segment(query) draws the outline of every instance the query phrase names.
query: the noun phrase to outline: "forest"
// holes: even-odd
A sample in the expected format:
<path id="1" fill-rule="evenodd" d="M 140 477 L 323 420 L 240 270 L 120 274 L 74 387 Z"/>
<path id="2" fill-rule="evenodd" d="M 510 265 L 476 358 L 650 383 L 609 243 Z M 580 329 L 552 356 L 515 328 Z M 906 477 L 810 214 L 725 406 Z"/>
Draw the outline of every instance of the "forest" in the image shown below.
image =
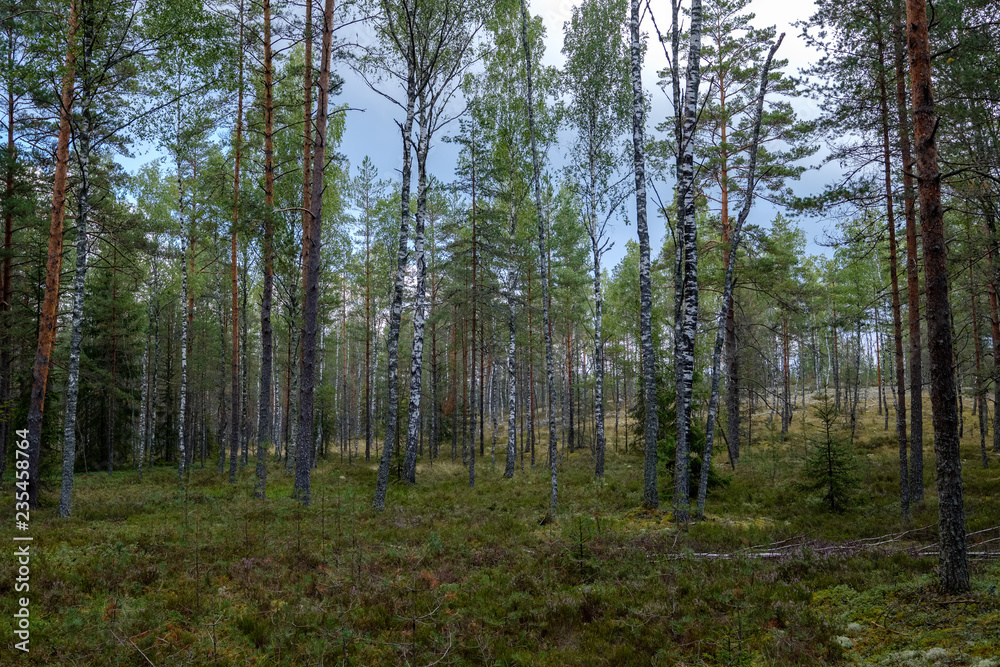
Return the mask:
<path id="1" fill-rule="evenodd" d="M 812 0 L 801 7 L 759 0 L 0 0 L 0 216 L 0 498 L 10 512 L 0 570 L 2 665 L 867 665 L 1000 667 L 1000 20 L 996 0 Z"/>

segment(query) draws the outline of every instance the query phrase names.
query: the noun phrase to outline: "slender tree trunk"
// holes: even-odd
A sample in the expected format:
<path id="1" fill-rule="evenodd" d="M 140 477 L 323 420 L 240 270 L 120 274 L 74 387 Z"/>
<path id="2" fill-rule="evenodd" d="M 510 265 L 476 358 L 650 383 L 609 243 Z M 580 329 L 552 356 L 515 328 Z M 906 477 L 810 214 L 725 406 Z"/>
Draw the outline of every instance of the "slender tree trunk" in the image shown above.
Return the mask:
<path id="1" fill-rule="evenodd" d="M 889 130 L 888 96 L 886 82 L 884 48 L 880 23 L 879 28 L 878 48 L 881 67 L 879 78 L 880 107 L 882 124 L 883 156 L 889 243 L 889 256 L 897 394 L 896 427 L 899 450 L 900 489 L 901 513 L 904 519 L 908 519 L 910 515 L 910 482 L 908 477 L 905 384 L 904 361 L 902 339 L 901 308 L 899 293 L 897 261 L 897 245 L 896 241 Z M 911 294 L 911 307 L 914 301 Z"/>
<path id="2" fill-rule="evenodd" d="M 419 121 L 417 152 L 418 174 L 417 212 L 414 227 L 414 261 L 417 272 L 417 280 L 413 323 L 414 329 L 411 356 L 411 363 L 407 434 L 405 446 L 404 477 L 409 484 L 414 484 L 421 411 L 423 350 L 426 309 L 426 262 L 424 248 L 424 236 L 427 211 L 427 179 L 426 162 L 429 149 L 432 117 L 421 98 Z M 470 395 L 474 402 L 475 370 L 475 352 L 473 347 L 473 383 Z M 473 346 L 475 337 L 475 309 L 473 305 Z M 473 276 L 473 293 L 475 288 L 475 276 Z"/>
<path id="3" fill-rule="evenodd" d="M 533 81 L 533 64 L 527 34 L 527 24 L 528 20 L 526 0 L 520 0 L 521 12 L 521 40 L 525 58 L 528 117 L 532 156 L 534 197 L 538 227 L 538 236 L 539 264 L 542 286 L 543 314 L 543 328 L 545 337 L 546 357 L 546 370 L 548 386 L 547 415 L 549 431 L 548 455 L 549 459 L 551 487 L 550 513 L 554 514 L 557 506 L 557 475 L 558 457 L 555 418 L 555 400 L 554 361 L 550 323 L 549 287 L 546 232 L 543 222 L 543 211 L 540 184 L 540 164 L 537 146 L 534 116 Z"/>
<path id="4" fill-rule="evenodd" d="M 907 107 L 904 10 L 902 6 L 903 0 L 896 0 L 894 4 L 895 16 L 894 47 L 898 133 L 902 157 L 904 194 L 904 216 L 906 221 L 907 273 L 910 387 L 910 468 L 908 476 L 910 504 L 922 503 L 924 498 L 923 475 L 922 348 L 920 322 L 920 295 L 915 201 L 914 176 L 915 162 L 911 154 L 911 125 Z"/>
<path id="5" fill-rule="evenodd" d="M 783 443 L 786 438 L 789 425 L 791 421 L 790 388 L 790 380 L 789 357 L 790 356 L 787 317 L 782 317 L 782 389 L 783 387 L 782 404 L 781 439 Z"/>
<path id="6" fill-rule="evenodd" d="M 240 405 L 239 365 L 239 337 L 238 262 L 237 257 L 240 208 L 240 169 L 242 153 L 243 98 L 244 76 L 243 46 L 244 42 L 244 6 L 241 0 L 239 18 L 240 26 L 239 30 L 240 40 L 238 63 L 238 97 L 234 160 L 233 203 L 230 256 L 231 305 L 232 317 L 230 368 L 232 426 L 229 436 L 230 461 L 229 482 L 235 484 L 240 431 L 239 423 Z M 224 443 L 220 443 L 220 448 L 224 448 Z"/>
<path id="7" fill-rule="evenodd" d="M 677 439 L 674 484 L 674 520 L 680 523 L 687 522 L 690 502 L 689 491 L 690 437 L 696 332 L 699 306 L 698 289 L 698 259 L 693 152 L 698 110 L 698 96 L 701 74 L 701 47 L 702 7 L 701 0 L 692 0 L 689 31 L 690 39 L 682 122 L 681 141 L 677 148 L 678 196 L 682 211 L 680 222 L 683 238 L 683 309 L 678 338 L 675 345 L 675 356 L 677 387 Z"/>
<path id="8" fill-rule="evenodd" d="M 770 50 L 762 70 L 760 88 L 755 112 L 753 136 L 750 151 L 745 199 L 733 230 L 724 276 L 722 297 L 719 314 L 717 318 L 716 335 L 712 358 L 711 389 L 705 431 L 706 439 L 697 495 L 696 514 L 697 518 L 703 518 L 706 500 L 709 474 L 711 470 L 716 418 L 718 406 L 720 386 L 720 365 L 732 304 L 736 258 L 742 236 L 743 226 L 752 208 L 756 183 L 755 179 L 757 154 L 760 140 L 760 132 L 763 116 L 763 105 L 767 90 L 768 77 L 773 57 L 783 40 L 783 32 Z"/>
<path id="9" fill-rule="evenodd" d="M 996 239 L 995 223 L 992 214 L 987 214 L 987 229 L 990 239 L 987 246 L 987 265 L 990 278 L 987 283 L 990 303 L 991 329 L 993 344 L 993 357 L 994 405 L 993 440 L 993 452 L 1000 452 L 1000 304 L 998 304 L 997 283 L 997 269 L 994 263 L 994 254 Z"/>
<path id="10" fill-rule="evenodd" d="M 323 22 L 321 65 L 317 104 L 315 143 L 313 158 L 309 239 L 309 250 L 303 259 L 305 279 L 304 320 L 302 343 L 302 362 L 300 378 L 299 422 L 297 439 L 295 486 L 299 500 L 307 508 L 310 504 L 310 475 L 314 430 L 314 380 L 315 376 L 319 286 L 323 180 L 326 155 L 330 61 L 332 41 L 334 0 L 325 0 Z"/>
<path id="11" fill-rule="evenodd" d="M 13 251 L 13 208 L 10 204 L 14 196 L 15 170 L 17 163 L 17 149 L 14 139 L 16 100 L 14 92 L 8 89 L 6 123 L 7 130 L 5 194 L 5 199 L 8 205 L 4 206 L 4 254 L 0 276 L 0 332 L 0 373 L 0 405 L 5 405 L 9 399 L 12 370 L 11 365 L 11 351 L 12 343 L 10 315 L 13 295 L 12 275 Z M 10 425 L 10 419 L 4 419 L 0 424 L 0 483 L 6 468 Z M 14 44 L 15 24 L 12 16 L 5 26 L 8 41 L 7 64 L 10 72 L 14 72 L 15 54 Z"/>
<path id="12" fill-rule="evenodd" d="M 941 188 L 935 132 L 937 125 L 932 84 L 926 0 L 906 0 L 916 162 L 924 254 L 926 284 L 928 343 L 931 367 L 931 394 L 939 508 L 940 559 L 939 574 L 941 587 L 951 595 L 969 591 L 969 577 L 959 442 L 957 435 L 956 393 L 952 363 L 952 341 L 946 255 L 941 197 Z"/>
<path id="13" fill-rule="evenodd" d="M 231 362 L 231 393 L 233 424 L 230 435 L 230 459 L 229 482 L 235 484 L 236 478 L 240 430 L 240 418 L 239 352 L 240 344 L 239 337 L 238 268 L 237 254 L 238 244 L 238 227 L 240 211 L 240 170 L 242 149 L 243 97 L 243 41 L 244 23 L 243 4 L 241 0 L 240 9 L 240 34 L 238 96 L 234 166 L 233 204 L 230 263 L 232 323 Z"/>
<path id="14" fill-rule="evenodd" d="M 62 471 L 62 481 L 59 505 L 59 516 L 64 518 L 70 516 L 71 510 L 76 450 L 77 401 L 78 397 L 80 358 L 88 248 L 87 227 L 89 212 L 89 167 L 91 134 L 88 81 L 85 75 L 82 93 L 83 121 L 79 124 L 76 139 L 77 158 L 80 171 L 80 182 L 77 189 L 76 264 L 69 365 L 65 401 L 64 437 Z"/>
<path id="15" fill-rule="evenodd" d="M 982 381 L 981 356 L 981 349 L 975 287 L 973 279 L 973 265 L 970 260 L 969 271 L 969 284 L 972 313 L 975 361 L 975 404 L 978 408 L 979 415 L 979 430 L 981 450 L 981 460 L 984 468 L 988 468 L 988 457 L 986 443 L 987 419 L 985 404 L 985 392 Z"/>
<path id="16" fill-rule="evenodd" d="M 515 259 L 512 257 L 508 272 L 506 291 L 508 314 L 508 341 L 507 370 L 508 388 L 507 397 L 508 419 L 507 447 L 504 477 L 509 479 L 513 477 L 517 455 L 515 426 L 517 393 L 516 388 L 516 366 L 515 309 L 516 269 L 514 265 Z M 515 230 L 515 211 L 511 209 L 508 222 L 510 235 L 512 243 Z"/>
<path id="17" fill-rule="evenodd" d="M 68 23 L 67 52 L 63 76 L 60 103 L 59 123 L 50 225 L 47 254 L 45 289 L 38 329 L 38 341 L 32 375 L 32 386 L 28 416 L 29 469 L 28 486 L 30 509 L 37 509 L 39 494 L 42 419 L 51 355 L 55 343 L 58 320 L 58 308 L 62 258 L 62 241 L 68 167 L 71 113 L 76 58 L 77 6 L 75 0 L 71 2 Z"/>
<path id="18" fill-rule="evenodd" d="M 635 213 L 636 227 L 639 237 L 639 334 L 642 350 L 642 386 L 646 404 L 645 424 L 643 428 L 645 452 L 643 467 L 643 485 L 642 502 L 647 508 L 657 509 L 660 505 L 660 492 L 656 477 L 656 439 L 660 428 L 656 407 L 656 353 L 653 347 L 653 293 L 649 255 L 649 229 L 646 217 L 646 142 L 645 138 L 646 120 L 646 99 L 642 89 L 642 43 L 639 32 L 640 10 L 639 0 L 631 0 L 629 17 L 630 57 L 630 77 L 632 84 L 632 168 L 635 173 Z M 625 451 L 628 452 L 628 385 L 625 389 Z"/>
<path id="19" fill-rule="evenodd" d="M 594 369 L 595 384 L 594 393 L 595 445 L 595 476 L 599 479 L 603 479 L 605 459 L 605 436 L 603 398 L 604 360 L 604 345 L 602 333 L 602 306 L 603 302 L 600 275 L 600 259 L 602 252 L 598 245 L 598 239 L 592 234 L 592 248 L 594 259 L 594 289 L 595 305 L 594 324 L 595 346 Z"/>

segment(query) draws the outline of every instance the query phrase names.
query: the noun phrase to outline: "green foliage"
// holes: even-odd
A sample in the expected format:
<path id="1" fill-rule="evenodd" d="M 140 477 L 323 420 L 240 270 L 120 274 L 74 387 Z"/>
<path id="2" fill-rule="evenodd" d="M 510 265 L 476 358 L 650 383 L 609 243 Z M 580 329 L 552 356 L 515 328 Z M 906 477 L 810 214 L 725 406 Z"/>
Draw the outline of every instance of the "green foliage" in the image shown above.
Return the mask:
<path id="1" fill-rule="evenodd" d="M 807 491 L 820 492 L 824 503 L 830 511 L 841 513 L 850 507 L 855 494 L 858 479 L 855 473 L 856 467 L 851 449 L 838 424 L 839 411 L 830 401 L 825 394 L 822 400 L 812 411 L 818 421 L 817 432 L 811 439 L 811 449 L 803 472 L 807 481 L 802 483 L 802 488 Z"/>
<path id="2" fill-rule="evenodd" d="M 656 375 L 659 429 L 657 440 L 657 460 L 662 470 L 673 476 L 676 463 L 676 394 L 675 385 L 667 381 L 666 370 L 661 367 Z M 691 481 L 690 492 L 691 498 L 697 495 L 706 440 L 705 431 L 698 420 L 693 420 L 690 431 L 689 476 Z M 644 422 L 646 406 L 644 392 L 638 391 L 636 395 L 636 401 L 631 411 L 632 423 L 631 427 L 636 436 L 636 451 L 643 451 Z M 730 482 L 730 477 L 722 477 L 714 467 L 709 471 L 708 488 L 714 489 L 726 486 Z"/>

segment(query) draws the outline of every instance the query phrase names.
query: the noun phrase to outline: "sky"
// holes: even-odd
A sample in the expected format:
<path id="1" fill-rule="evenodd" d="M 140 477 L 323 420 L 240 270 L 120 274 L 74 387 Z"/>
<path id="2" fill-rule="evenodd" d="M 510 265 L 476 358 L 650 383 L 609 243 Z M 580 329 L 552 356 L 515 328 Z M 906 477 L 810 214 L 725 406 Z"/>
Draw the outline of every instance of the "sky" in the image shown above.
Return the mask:
<path id="1" fill-rule="evenodd" d="M 401 117 L 401 110 L 369 87 L 362 77 L 343 65 L 336 70 L 345 79 L 342 93 L 330 102 L 349 106 L 345 135 L 337 151 L 347 157 L 353 172 L 367 155 L 371 158 L 383 179 L 397 181 L 402 160 L 400 134 L 395 121 Z M 804 43 L 792 23 L 809 18 L 814 10 L 814 0 L 752 0 L 750 10 L 756 14 L 755 25 L 759 27 L 774 25 L 786 35 L 777 56 L 789 60 L 786 72 L 796 74 L 817 56 Z M 546 30 L 544 64 L 562 68 L 563 26 L 570 16 L 575 0 L 532 0 L 528 6 L 531 12 L 542 17 Z M 644 88 L 651 100 L 651 110 L 647 117 L 647 139 L 655 135 L 654 127 L 671 113 L 668 99 L 657 86 L 657 71 L 666 67 L 666 57 L 657 43 L 650 39 L 643 70 Z M 435 136 L 429 156 L 428 170 L 445 183 L 453 179 L 457 155 L 457 148 L 441 139 L 457 131 L 459 124 L 453 123 Z M 613 268 L 623 257 L 627 241 L 637 239 L 634 199 L 627 202 L 630 223 L 615 218 L 608 231 L 613 244 L 602 261 L 604 266 Z M 809 169 L 792 187 L 797 195 L 816 193 L 836 177 L 836 165 L 829 164 L 822 168 Z M 796 220 L 807 236 L 807 253 L 828 255 L 829 249 L 816 244 L 824 235 L 824 223 L 808 216 Z M 652 253 L 658 253 L 667 233 L 663 219 L 655 215 L 651 205 L 649 224 Z M 758 199 L 748 222 L 766 227 L 779 211 L 769 203 Z M 560 144 L 549 151 L 551 163 L 557 168 L 565 164 L 571 137 L 569 131 L 561 133 Z M 133 173 L 142 164 L 160 156 L 161 150 L 139 148 L 137 157 L 120 160 Z M 812 119 L 818 115 L 817 103 L 807 98 L 797 98 L 791 101 L 801 119 Z M 660 29 L 669 30 L 669 2 L 651 1 Z M 351 27 L 352 34 L 342 34 L 341 39 L 365 43 L 373 39 L 364 25 Z M 821 167 L 823 149 L 805 164 Z M 658 183 L 660 194 L 667 198 L 673 183 Z M 652 24 L 647 15 L 643 22 L 643 32 L 653 32 Z M 621 166 L 623 175 L 632 169 L 630 162 Z"/>
<path id="2" fill-rule="evenodd" d="M 373 160 L 382 178 L 398 179 L 401 162 L 401 144 L 395 120 L 401 116 L 399 110 L 369 88 L 362 78 L 349 71 L 341 71 L 345 81 L 343 92 L 333 103 L 345 103 L 362 111 L 351 112 L 347 120 L 347 128 L 340 152 L 346 155 L 353 168 L 367 155 Z M 792 26 L 793 22 L 807 19 L 814 11 L 814 1 L 753 0 L 749 8 L 757 15 L 754 24 L 760 27 L 774 25 L 787 34 L 776 57 L 790 60 L 786 72 L 796 74 L 815 57 L 799 37 L 800 30 Z M 561 50 L 563 41 L 563 25 L 570 16 L 574 0 L 534 0 L 529 6 L 531 12 L 542 17 L 546 30 L 544 64 L 561 67 L 564 60 Z M 670 114 L 669 102 L 656 85 L 656 72 L 666 66 L 666 59 L 659 45 L 650 40 L 644 65 L 644 87 L 651 99 L 651 111 L 647 117 L 647 139 L 655 125 Z M 441 141 L 441 137 L 457 131 L 457 122 L 435 137 L 429 158 L 429 171 L 445 181 L 451 180 L 456 161 L 457 151 L 454 145 Z M 602 263 L 611 268 L 623 257 L 627 240 L 637 238 L 636 225 L 616 219 L 609 234 L 614 243 Z M 830 164 L 826 169 L 807 171 L 799 182 L 791 184 L 797 195 L 819 192 L 833 177 Z M 829 252 L 815 243 L 823 237 L 823 223 L 805 216 L 797 221 L 808 237 L 807 253 L 816 254 Z M 776 215 L 777 209 L 769 203 L 758 200 L 748 222 L 764 226 Z M 652 215 L 649 221 L 652 251 L 656 254 L 662 246 L 666 232 L 663 219 Z M 814 101 L 798 97 L 793 103 L 799 116 L 804 119 L 815 118 L 819 111 Z M 669 25 L 669 2 L 652 2 L 660 29 L 667 30 Z M 555 164 L 564 164 L 569 145 L 565 140 L 550 156 Z M 665 198 L 673 183 L 660 183 L 659 190 Z M 643 31 L 652 32 L 653 27 L 647 16 L 643 23 Z M 807 164 L 819 165 L 822 159 L 814 156 Z M 628 207 L 634 220 L 634 200 Z M 623 172 L 632 168 L 622 164 Z M 362 40 L 368 37 L 362 34 L 357 37 Z"/>

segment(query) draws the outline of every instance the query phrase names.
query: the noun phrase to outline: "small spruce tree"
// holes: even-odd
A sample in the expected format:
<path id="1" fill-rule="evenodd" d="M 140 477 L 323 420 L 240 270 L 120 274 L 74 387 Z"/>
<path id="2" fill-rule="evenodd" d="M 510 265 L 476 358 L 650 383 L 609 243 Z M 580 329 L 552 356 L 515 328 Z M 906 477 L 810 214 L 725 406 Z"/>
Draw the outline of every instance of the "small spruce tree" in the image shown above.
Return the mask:
<path id="1" fill-rule="evenodd" d="M 819 433 L 811 438 L 811 449 L 805 465 L 803 488 L 808 491 L 823 493 L 823 501 L 831 512 L 842 512 L 850 506 L 852 498 L 852 491 L 859 478 L 854 474 L 855 465 L 852 451 L 847 441 L 843 436 L 837 423 L 839 412 L 838 408 L 830 402 L 828 396 L 824 394 L 821 401 L 814 409 L 814 413 L 819 421 Z"/>

